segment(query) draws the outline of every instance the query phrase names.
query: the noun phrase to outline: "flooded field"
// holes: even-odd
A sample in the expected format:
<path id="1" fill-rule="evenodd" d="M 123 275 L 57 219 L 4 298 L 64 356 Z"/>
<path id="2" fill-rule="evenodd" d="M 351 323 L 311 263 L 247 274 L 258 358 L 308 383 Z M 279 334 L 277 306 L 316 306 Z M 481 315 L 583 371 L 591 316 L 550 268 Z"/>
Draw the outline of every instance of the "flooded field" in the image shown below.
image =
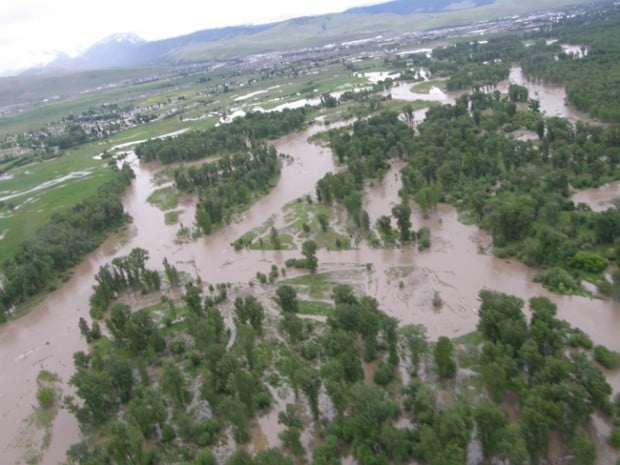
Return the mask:
<path id="1" fill-rule="evenodd" d="M 115 256 L 127 254 L 134 246 L 150 250 L 149 267 L 160 269 L 164 258 L 192 276 L 198 276 L 206 283 L 231 282 L 247 283 L 259 271 L 268 271 L 272 264 L 283 267 L 285 259 L 298 256 L 300 251 L 235 251 L 230 243 L 248 231 L 263 225 L 267 219 L 274 218 L 275 224 L 282 224 L 282 208 L 291 200 L 314 193 L 316 182 L 326 173 L 336 169 L 329 149 L 308 143 L 306 138 L 323 129 L 318 125 L 307 130 L 281 139 L 274 144 L 279 151 L 292 156 L 292 161 L 284 163 L 280 182 L 269 194 L 255 204 L 234 223 L 207 237 L 179 245 L 175 240 L 179 225 L 166 225 L 161 211 L 145 201 L 156 187 L 151 180 L 158 165 L 144 165 L 133 159 L 136 180 L 124 198 L 125 209 L 134 218 L 125 237 L 111 237 L 76 268 L 71 278 L 27 315 L 0 327 L 0 365 L 3 369 L 0 390 L 0 455 L 3 463 L 14 463 L 23 458 L 23 451 L 16 446 L 24 419 L 31 414 L 35 399 L 37 373 L 42 369 L 57 373 L 65 384 L 73 372 L 72 353 L 87 348 L 77 325 L 79 317 L 88 318 L 88 301 L 98 268 Z M 517 295 L 525 300 L 538 295 L 547 296 L 557 304 L 559 317 L 584 330 L 596 342 L 620 352 L 620 304 L 612 301 L 553 295 L 531 280 L 535 271 L 515 261 L 495 258 L 490 252 L 491 238 L 475 226 L 463 225 L 452 207 L 441 205 L 427 219 L 412 202 L 414 229 L 426 226 L 431 229 L 431 249 L 419 252 L 413 245 L 402 249 L 374 249 L 361 242 L 354 250 L 318 251 L 319 272 L 326 272 L 377 299 L 384 311 L 405 323 L 425 324 L 431 340 L 443 335 L 456 336 L 471 332 L 477 324 L 478 292 L 485 288 Z M 373 223 L 396 204 L 401 183 L 399 171 L 401 165 L 395 163 L 380 184 L 376 182 L 365 190 L 365 206 Z M 51 444 L 43 456 L 41 464 L 54 464 L 64 459 L 66 449 L 81 437 L 77 422 L 62 409 L 54 423 Z M 563 91 L 533 85 L 531 96 L 537 92 L 544 111 L 567 115 Z M 272 426 L 278 419 L 276 412 L 258 419 L 256 441 L 273 446 L 280 444 Z M 619 183 L 593 191 L 576 193 L 573 199 L 593 205 L 605 202 L 618 195 Z M 178 220 L 186 227 L 193 224 L 195 202 L 183 204 L 184 212 Z M 620 390 L 620 375 L 608 377 L 616 392 Z M 435 291 L 441 296 L 442 306 L 436 309 L 432 302 Z M 519 69 L 513 69 L 511 80 L 523 79 Z M 285 393 L 279 402 L 279 408 L 291 401 Z M 423 118 L 424 111 L 416 112 L 416 120 Z M 72 393 L 63 383 L 63 395 Z"/>
<path id="2" fill-rule="evenodd" d="M 438 87 L 435 86 L 431 87 L 429 91 L 425 93 L 421 92 L 415 92 L 411 90 L 411 84 L 406 83 L 402 83 L 394 86 L 388 91 L 385 92 L 391 94 L 393 99 L 409 101 L 424 101 L 435 102 L 443 104 L 453 104 L 458 93 L 447 93 Z"/>

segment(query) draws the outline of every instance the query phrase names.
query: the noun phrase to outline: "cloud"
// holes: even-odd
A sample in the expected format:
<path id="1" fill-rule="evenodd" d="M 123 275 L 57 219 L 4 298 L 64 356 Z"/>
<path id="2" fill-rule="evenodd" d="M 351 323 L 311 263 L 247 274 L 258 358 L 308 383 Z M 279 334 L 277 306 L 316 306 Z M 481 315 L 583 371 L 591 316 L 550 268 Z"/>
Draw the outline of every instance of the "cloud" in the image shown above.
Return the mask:
<path id="1" fill-rule="evenodd" d="M 34 18 L 46 16 L 50 11 L 52 7 L 49 3 L 42 0 L 26 0 L 28 1 L 12 2 L 5 2 L 0 8 L 0 28 L 14 23 L 25 22 Z"/>

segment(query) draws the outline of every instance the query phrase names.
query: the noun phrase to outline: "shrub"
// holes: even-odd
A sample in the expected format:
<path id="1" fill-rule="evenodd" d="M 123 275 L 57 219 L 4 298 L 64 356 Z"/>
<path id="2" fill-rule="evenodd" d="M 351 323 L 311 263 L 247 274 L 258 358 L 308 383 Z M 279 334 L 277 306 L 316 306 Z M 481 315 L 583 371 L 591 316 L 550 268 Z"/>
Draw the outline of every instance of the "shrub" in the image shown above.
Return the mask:
<path id="1" fill-rule="evenodd" d="M 424 227 L 419 230 L 417 234 L 418 240 L 418 246 L 419 250 L 430 248 L 431 242 L 431 236 L 430 229 L 425 227 Z"/>
<path id="2" fill-rule="evenodd" d="M 593 343 L 589 336 L 580 329 L 575 327 L 571 332 L 568 338 L 567 342 L 570 347 L 581 347 L 588 350 L 593 348 Z"/>
<path id="3" fill-rule="evenodd" d="M 607 264 L 606 260 L 594 253 L 586 251 L 578 251 L 570 261 L 571 265 L 576 268 L 587 272 L 594 273 L 600 273 L 606 268 Z"/>
<path id="4" fill-rule="evenodd" d="M 594 346 L 593 352 L 595 360 L 603 366 L 608 369 L 615 369 L 620 367 L 620 354 L 616 352 L 612 351 L 601 345 Z"/>
<path id="5" fill-rule="evenodd" d="M 50 408 L 55 402 L 55 397 L 54 392 L 52 388 L 47 386 L 41 386 L 37 391 L 36 397 L 38 401 L 41 408 L 46 409 Z"/>
<path id="6" fill-rule="evenodd" d="M 620 426 L 614 426 L 608 439 L 608 444 L 614 448 L 616 449 L 620 448 Z"/>
<path id="7" fill-rule="evenodd" d="M 381 362 L 378 367 L 374 374 L 373 379 L 374 382 L 379 385 L 384 386 L 388 385 L 394 378 L 393 367 L 388 364 L 384 362 Z"/>
<path id="8" fill-rule="evenodd" d="M 173 427 L 169 424 L 164 424 L 162 428 L 162 441 L 165 442 L 169 442 L 175 439 L 176 437 L 176 433 L 174 427 Z"/>
<path id="9" fill-rule="evenodd" d="M 573 294 L 580 293 L 582 289 L 575 279 L 565 270 L 561 268 L 554 267 L 547 270 L 541 271 L 536 274 L 533 281 L 541 283 L 546 288 L 554 292 L 561 294 Z"/>

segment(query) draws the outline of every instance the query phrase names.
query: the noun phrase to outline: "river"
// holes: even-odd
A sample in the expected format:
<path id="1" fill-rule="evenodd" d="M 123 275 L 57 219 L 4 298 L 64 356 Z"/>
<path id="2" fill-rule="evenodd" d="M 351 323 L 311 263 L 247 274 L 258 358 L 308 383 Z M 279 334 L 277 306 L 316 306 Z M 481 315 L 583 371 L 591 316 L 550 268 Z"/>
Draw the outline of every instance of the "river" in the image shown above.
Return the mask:
<path id="1" fill-rule="evenodd" d="M 87 347 L 76 325 L 80 316 L 88 317 L 88 301 L 98 268 L 115 256 L 126 254 L 134 247 L 142 247 L 150 251 L 149 267 L 160 268 L 165 256 L 181 270 L 201 277 L 203 282 L 247 282 L 254 277 L 257 270 L 268 272 L 272 263 L 282 267 L 287 258 L 298 256 L 298 251 L 235 251 L 229 244 L 246 232 L 261 225 L 271 216 L 281 225 L 282 207 L 293 199 L 314 193 L 316 181 L 327 172 L 335 170 L 330 150 L 307 142 L 308 137 L 324 128 L 317 124 L 306 131 L 282 138 L 275 143 L 278 151 L 292 155 L 292 162 L 284 162 L 280 182 L 269 194 L 255 204 L 236 222 L 212 235 L 184 244 L 175 244 L 178 225 L 165 225 L 163 213 L 145 200 L 155 188 L 151 180 L 157 164 L 144 165 L 133 159 L 136 179 L 124 198 L 124 206 L 133 219 L 126 237 L 113 236 L 75 268 L 72 278 L 51 294 L 28 315 L 0 327 L 0 364 L 2 371 L 0 386 L 0 458 L 2 463 L 16 463 L 24 452 L 15 446 L 24 427 L 23 420 L 31 414 L 35 399 L 37 373 L 41 368 L 57 373 L 66 384 L 73 371 L 72 354 Z M 620 352 L 620 305 L 611 301 L 553 295 L 531 280 L 534 271 L 515 261 L 499 259 L 488 253 L 490 238 L 476 227 L 462 224 L 453 208 L 442 204 L 427 220 L 413 203 L 413 227 L 430 226 L 432 233 L 431 250 L 419 252 L 415 247 L 400 249 L 373 249 L 362 243 L 358 249 L 342 251 L 319 251 L 319 272 L 329 272 L 351 283 L 360 290 L 378 299 L 383 310 L 405 323 L 425 324 L 430 338 L 435 339 L 440 335 L 457 336 L 473 330 L 477 322 L 478 293 L 483 287 L 514 294 L 526 299 L 544 294 L 558 304 L 558 316 L 581 328 L 596 341 Z M 55 464 L 63 460 L 67 448 L 80 439 L 79 427 L 72 416 L 62 409 L 53 425 L 52 440 L 40 463 Z M 373 220 L 390 212 L 400 187 L 399 166 L 394 165 L 382 182 L 365 190 L 365 203 Z M 179 221 L 188 226 L 193 223 L 194 203 L 188 202 Z M 440 293 L 444 305 L 438 310 L 432 306 L 432 297 L 435 291 Z M 581 194 L 581 201 L 594 201 L 597 191 Z M 619 375 L 608 377 L 616 392 L 620 389 Z M 63 383 L 64 394 L 70 394 L 70 389 Z"/>

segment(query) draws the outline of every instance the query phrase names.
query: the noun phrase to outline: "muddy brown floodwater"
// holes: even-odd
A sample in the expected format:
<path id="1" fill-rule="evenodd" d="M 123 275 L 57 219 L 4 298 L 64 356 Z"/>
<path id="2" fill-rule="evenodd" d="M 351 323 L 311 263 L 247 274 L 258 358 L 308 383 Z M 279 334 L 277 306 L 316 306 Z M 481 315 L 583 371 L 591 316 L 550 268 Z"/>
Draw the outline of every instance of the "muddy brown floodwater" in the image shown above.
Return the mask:
<path id="1" fill-rule="evenodd" d="M 528 88 L 530 98 L 539 100 L 540 104 L 540 111 L 548 116 L 558 116 L 566 118 L 573 122 L 582 121 L 592 124 L 602 124 L 601 122 L 586 115 L 567 105 L 567 97 L 565 87 L 560 85 L 552 85 L 534 80 L 530 80 L 524 75 L 521 66 L 513 66 L 510 71 L 508 81 L 501 82 L 497 87 L 500 92 L 505 93 L 508 91 L 509 84 L 514 83 Z"/>
<path id="2" fill-rule="evenodd" d="M 586 204 L 594 211 L 600 212 L 615 207 L 614 201 L 620 200 L 620 181 L 616 181 L 604 185 L 600 187 L 577 191 L 572 195 L 572 199 L 575 204 L 584 203 Z"/>
<path id="3" fill-rule="evenodd" d="M 98 268 L 115 256 L 126 254 L 134 247 L 143 247 L 150 252 L 149 267 L 160 268 L 164 256 L 180 269 L 207 282 L 247 282 L 254 277 L 257 270 L 268 271 L 271 265 L 283 266 L 285 259 L 299 255 L 298 251 L 235 251 L 229 244 L 247 231 L 262 225 L 270 218 L 280 225 L 283 206 L 290 201 L 314 192 L 316 182 L 327 172 L 335 170 L 330 150 L 307 142 L 307 137 L 326 128 L 316 125 L 307 130 L 278 140 L 275 144 L 278 151 L 292 155 L 294 161 L 284 164 L 278 185 L 234 223 L 209 236 L 184 244 L 175 244 L 178 225 L 165 225 L 163 213 L 145 200 L 155 188 L 151 180 L 157 165 L 146 166 L 132 160 L 137 177 L 124 199 L 125 208 L 134 219 L 127 238 L 112 237 L 75 268 L 72 278 L 51 294 L 28 315 L 0 327 L 0 419 L 0 463 L 17 463 L 25 453 L 17 446 L 24 419 L 30 415 L 35 403 L 36 377 L 39 370 L 45 369 L 60 375 L 64 394 L 72 394 L 66 383 L 73 372 L 72 353 L 87 348 L 76 323 L 81 316 L 88 318 L 88 301 Z M 559 316 L 588 333 L 596 343 L 603 343 L 613 350 L 620 350 L 620 305 L 611 301 L 553 295 L 532 281 L 533 271 L 520 263 L 496 258 L 489 254 L 490 238 L 476 227 L 462 224 L 453 208 L 442 204 L 428 219 L 424 218 L 414 203 L 413 227 L 429 226 L 432 232 L 431 251 L 418 251 L 414 247 L 399 249 L 373 249 L 362 243 L 356 250 L 318 252 L 319 272 L 332 272 L 378 300 L 383 310 L 405 323 L 425 324 L 432 340 L 441 335 L 456 336 L 473 330 L 477 322 L 478 293 L 482 287 L 517 295 L 524 299 L 539 295 L 547 296 L 557 304 Z M 51 444 L 42 457 L 41 464 L 55 464 L 63 460 L 68 447 L 80 439 L 79 428 L 74 418 L 62 409 L 53 425 Z M 390 212 L 401 184 L 398 164 L 394 164 L 382 182 L 365 190 L 365 204 L 374 219 Z M 193 223 L 195 203 L 190 202 L 179 219 L 186 227 Z M 438 310 L 432 306 L 432 297 L 438 291 L 444 304 Z M 608 378 L 617 392 L 620 387 L 620 375 L 611 373 Z M 258 421 L 262 428 L 270 429 L 275 419 L 271 417 Z M 264 431 L 266 442 L 278 444 L 273 431 Z M 416 113 L 416 119 L 423 117 L 423 111 Z"/>

